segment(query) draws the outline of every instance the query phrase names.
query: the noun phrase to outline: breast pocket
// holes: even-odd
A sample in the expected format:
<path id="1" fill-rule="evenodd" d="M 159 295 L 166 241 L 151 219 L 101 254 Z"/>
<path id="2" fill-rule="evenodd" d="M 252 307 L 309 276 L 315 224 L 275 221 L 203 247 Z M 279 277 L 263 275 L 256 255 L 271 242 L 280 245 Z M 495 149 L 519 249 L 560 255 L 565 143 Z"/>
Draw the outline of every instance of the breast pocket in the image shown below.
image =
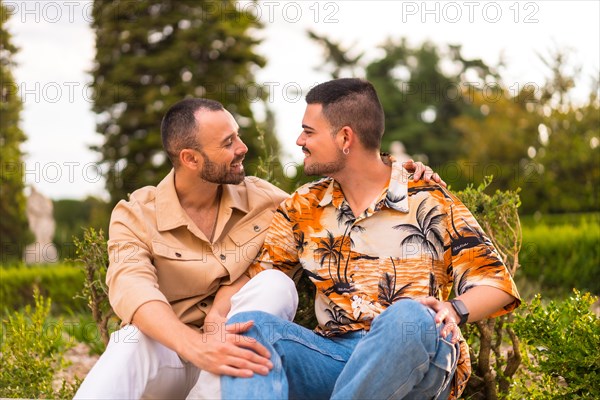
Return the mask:
<path id="1" fill-rule="evenodd" d="M 159 288 L 165 295 L 170 302 L 192 297 L 212 294 L 217 288 L 221 278 L 227 275 L 227 271 L 215 260 L 210 251 L 196 250 L 175 247 L 159 241 L 152 241 L 154 262 L 157 272 Z"/>
<path id="2" fill-rule="evenodd" d="M 265 210 L 257 216 L 247 221 L 243 221 L 230 231 L 228 235 L 230 242 L 224 244 L 227 254 L 226 260 L 224 264 L 231 274 L 233 280 L 237 279 L 249 266 L 254 260 L 261 249 L 274 214 L 272 210 Z"/>

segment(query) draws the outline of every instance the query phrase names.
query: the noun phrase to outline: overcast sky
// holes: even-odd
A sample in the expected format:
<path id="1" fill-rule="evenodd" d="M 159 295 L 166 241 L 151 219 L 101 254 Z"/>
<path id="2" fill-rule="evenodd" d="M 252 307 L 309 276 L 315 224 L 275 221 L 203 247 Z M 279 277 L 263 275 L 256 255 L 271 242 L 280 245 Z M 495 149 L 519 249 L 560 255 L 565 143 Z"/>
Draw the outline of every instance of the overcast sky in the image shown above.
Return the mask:
<path id="1" fill-rule="evenodd" d="M 507 66 L 501 73 L 514 89 L 528 82 L 541 83 L 549 73 L 537 56 L 558 47 L 572 49 L 572 63 L 584 68 L 573 96 L 582 101 L 589 92 L 592 75 L 598 77 L 600 62 L 600 1 L 365 1 L 263 1 L 256 6 L 243 2 L 238 5 L 258 15 L 266 27 L 260 34 L 264 41 L 257 50 L 268 59 L 268 65 L 257 73 L 257 81 L 271 88 L 270 106 L 276 112 L 278 133 L 287 160 L 301 160 L 301 153 L 294 146 L 305 105 L 303 97 L 295 94 L 297 88 L 306 89 L 329 78 L 315 69 L 325 62 L 320 48 L 307 38 L 306 30 L 310 28 L 353 49 L 356 53 L 365 52 L 365 61 L 376 59 L 383 54 L 378 47 L 385 39 L 406 37 L 411 45 L 418 45 L 427 39 L 441 45 L 462 44 L 465 57 L 480 58 L 493 66 L 503 56 Z M 102 144 L 102 136 L 95 132 L 95 116 L 91 111 L 90 71 L 94 54 L 94 36 L 90 26 L 91 3 L 86 1 L 4 1 L 14 14 L 8 25 L 14 44 L 20 48 L 15 75 L 19 92 L 24 102 L 21 127 L 29 138 L 22 148 L 27 153 L 25 169 L 26 182 L 52 198 L 83 198 L 90 194 L 106 198 L 103 179 L 96 165 L 98 154 L 87 149 L 91 144 Z"/>

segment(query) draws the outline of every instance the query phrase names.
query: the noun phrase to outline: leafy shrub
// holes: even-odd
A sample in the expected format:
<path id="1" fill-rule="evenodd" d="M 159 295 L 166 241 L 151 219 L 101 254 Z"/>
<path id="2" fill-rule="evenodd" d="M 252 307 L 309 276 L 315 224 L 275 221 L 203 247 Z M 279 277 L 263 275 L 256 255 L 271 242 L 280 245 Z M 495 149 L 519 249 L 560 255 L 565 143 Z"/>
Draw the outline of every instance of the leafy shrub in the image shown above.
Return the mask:
<path id="1" fill-rule="evenodd" d="M 53 324 L 49 319 L 51 299 L 45 300 L 36 289 L 33 296 L 35 305 L 34 309 L 29 305 L 25 307 L 24 311 L 10 313 L 2 323 L 2 341 L 0 345 L 0 397 L 51 398 L 72 398 L 74 394 L 74 387 L 63 382 L 62 387 L 58 390 L 53 389 L 52 384 L 55 370 L 66 367 L 62 354 L 65 349 L 66 344 L 62 337 L 62 319 Z"/>
<path id="2" fill-rule="evenodd" d="M 547 225 L 543 223 L 528 227 L 523 229 L 524 245 L 521 254 L 522 272 L 529 280 L 539 283 L 543 289 L 563 289 L 567 294 L 573 288 L 589 291 L 600 295 L 600 231 L 600 227 L 597 222 L 582 219 L 576 225 L 558 224 Z"/>
<path id="3" fill-rule="evenodd" d="M 85 300 L 92 314 L 92 316 L 97 326 L 104 344 L 108 344 L 110 334 L 109 327 L 111 320 L 115 320 L 116 316 L 110 305 L 108 298 L 108 289 L 106 283 L 106 275 L 109 262 L 108 260 L 107 245 L 102 230 L 96 232 L 95 228 L 89 228 L 84 230 L 83 235 L 83 239 L 73 238 L 76 250 L 77 257 L 76 261 L 82 263 L 82 269 L 85 276 L 83 289 L 79 297 Z"/>
<path id="4" fill-rule="evenodd" d="M 85 302 L 81 299 L 75 299 L 74 296 L 78 289 L 83 287 L 83 276 L 78 268 L 65 265 L 54 266 L 50 265 L 25 268 L 0 268 L 0 295 L 2 311 L 18 310 L 26 305 L 32 305 L 34 287 L 38 287 L 42 296 L 53 298 L 53 313 L 57 314 L 72 311 L 80 311 L 85 310 Z"/>
<path id="5" fill-rule="evenodd" d="M 486 319 L 468 325 L 463 329 L 463 333 L 470 347 L 470 355 L 473 371 L 463 396 L 472 399 L 486 399 L 493 400 L 508 393 L 511 381 L 521 362 L 520 342 L 510 325 L 514 315 L 510 314 L 492 319 Z M 520 221 L 518 211 L 520 204 L 519 191 L 497 191 L 491 195 L 486 194 L 485 190 L 492 181 L 492 177 L 486 177 L 483 183 L 476 188 L 471 185 L 457 195 L 470 210 L 493 243 L 511 274 L 514 275 L 519 267 L 519 256 L 522 240 Z"/>
<path id="6" fill-rule="evenodd" d="M 596 299 L 588 293 L 582 294 L 574 289 L 572 297 L 560 302 L 550 301 L 547 305 L 543 304 L 539 294 L 518 313 L 515 319 L 514 328 L 530 356 L 525 362 L 528 371 L 519 375 L 510 397 L 516 399 L 600 399 L 600 320 L 590 309 Z"/>
<path id="7" fill-rule="evenodd" d="M 88 312 L 84 314 L 76 314 L 65 319 L 63 323 L 63 332 L 68 335 L 71 341 L 87 344 L 90 354 L 95 354 L 100 355 L 106 350 L 106 344 L 103 338 L 97 323 L 92 317 L 91 313 Z M 116 321 L 110 324 L 109 327 L 111 332 L 118 329 L 118 324 Z"/>

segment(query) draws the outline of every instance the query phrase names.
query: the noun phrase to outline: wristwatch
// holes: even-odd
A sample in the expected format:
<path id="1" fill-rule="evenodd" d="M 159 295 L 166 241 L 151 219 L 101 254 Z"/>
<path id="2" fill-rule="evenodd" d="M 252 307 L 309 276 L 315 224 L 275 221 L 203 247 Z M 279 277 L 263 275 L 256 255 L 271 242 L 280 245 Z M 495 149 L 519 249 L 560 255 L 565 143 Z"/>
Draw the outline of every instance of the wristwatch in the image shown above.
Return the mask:
<path id="1" fill-rule="evenodd" d="M 461 300 L 457 299 L 452 299 L 449 301 L 459 317 L 460 317 L 460 321 L 458 323 L 459 327 L 460 326 L 464 325 L 467 321 L 469 316 L 469 312 L 466 306 L 465 305 Z"/>

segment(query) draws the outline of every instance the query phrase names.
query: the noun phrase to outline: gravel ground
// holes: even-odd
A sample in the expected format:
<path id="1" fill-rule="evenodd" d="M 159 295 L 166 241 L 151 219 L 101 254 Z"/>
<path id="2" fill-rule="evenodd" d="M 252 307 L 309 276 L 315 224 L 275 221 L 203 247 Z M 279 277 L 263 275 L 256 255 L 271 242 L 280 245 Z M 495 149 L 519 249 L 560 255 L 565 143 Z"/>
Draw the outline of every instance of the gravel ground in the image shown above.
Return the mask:
<path id="1" fill-rule="evenodd" d="M 65 360 L 70 364 L 66 369 L 57 372 L 55 376 L 54 385 L 55 388 L 59 388 L 62 384 L 63 380 L 65 380 L 69 383 L 75 383 L 76 378 L 83 380 L 87 374 L 99 358 L 99 355 L 90 355 L 88 346 L 82 343 L 78 343 L 73 347 L 67 350 L 64 356 Z"/>

